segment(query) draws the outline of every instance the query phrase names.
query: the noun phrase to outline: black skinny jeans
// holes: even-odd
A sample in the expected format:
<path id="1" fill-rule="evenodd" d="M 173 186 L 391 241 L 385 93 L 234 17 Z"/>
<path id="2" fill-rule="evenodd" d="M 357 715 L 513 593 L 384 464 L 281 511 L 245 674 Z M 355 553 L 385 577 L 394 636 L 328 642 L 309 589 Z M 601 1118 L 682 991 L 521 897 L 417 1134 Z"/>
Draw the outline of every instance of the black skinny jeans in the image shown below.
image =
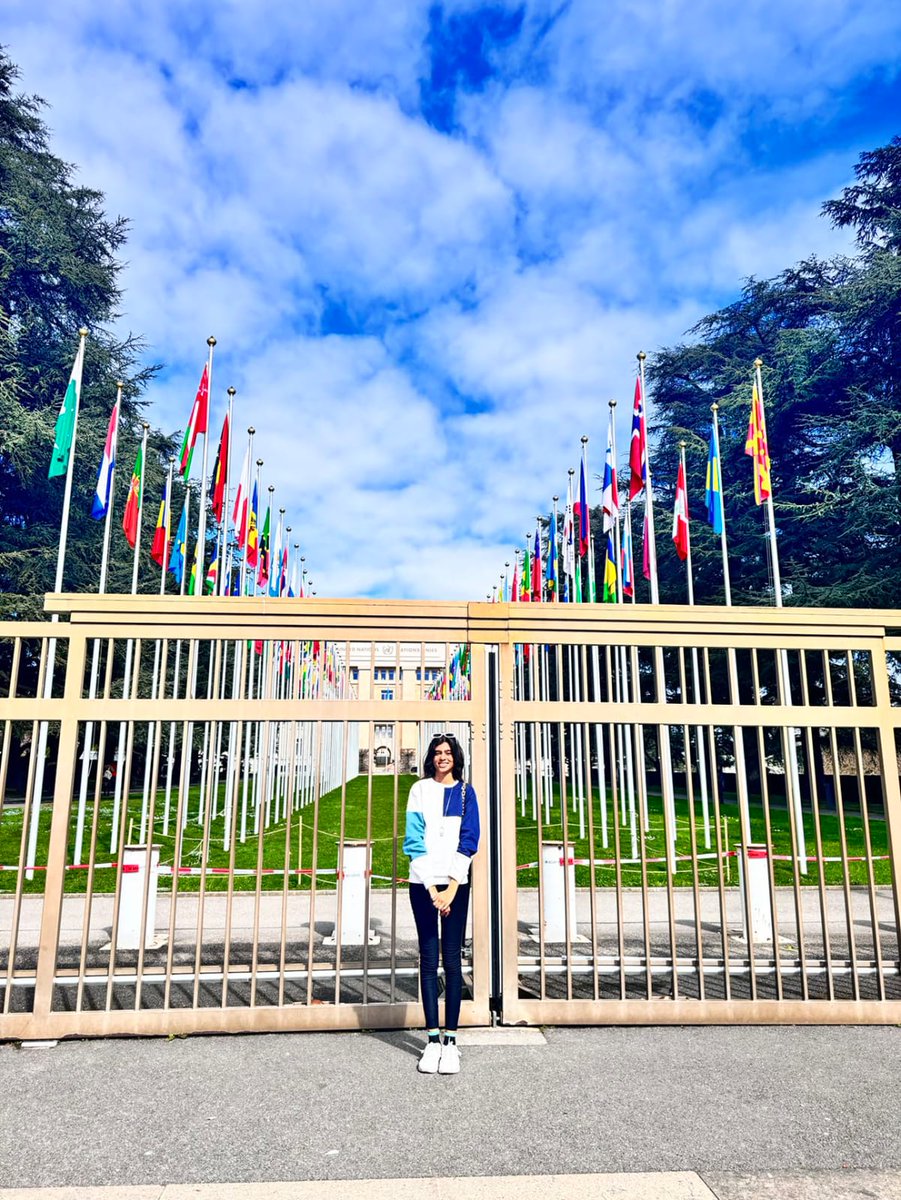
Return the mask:
<path id="1" fill-rule="evenodd" d="M 438 997 L 439 915 L 425 886 L 411 882 L 409 892 L 420 945 L 420 979 L 426 1029 L 439 1028 Z M 469 903 L 470 884 L 459 885 L 448 916 L 441 918 L 441 952 L 445 976 L 445 1030 L 457 1031 L 462 995 L 462 973 L 461 956 Z"/>

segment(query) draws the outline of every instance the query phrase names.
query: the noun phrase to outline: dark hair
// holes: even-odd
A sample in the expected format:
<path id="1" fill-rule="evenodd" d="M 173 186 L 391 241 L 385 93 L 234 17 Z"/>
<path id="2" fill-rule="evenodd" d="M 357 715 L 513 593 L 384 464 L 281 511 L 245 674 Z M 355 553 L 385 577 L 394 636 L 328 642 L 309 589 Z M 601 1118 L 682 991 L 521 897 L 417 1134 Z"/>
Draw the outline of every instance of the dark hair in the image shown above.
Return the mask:
<path id="1" fill-rule="evenodd" d="M 434 760 L 437 747 L 443 743 L 447 744 L 450 748 L 453 760 L 453 778 L 457 781 L 462 780 L 464 768 L 464 756 L 462 748 L 455 736 L 451 734 L 440 733 L 434 736 L 431 740 L 426 753 L 423 766 L 423 772 L 425 777 L 434 779 L 435 775 L 435 769 Z"/>

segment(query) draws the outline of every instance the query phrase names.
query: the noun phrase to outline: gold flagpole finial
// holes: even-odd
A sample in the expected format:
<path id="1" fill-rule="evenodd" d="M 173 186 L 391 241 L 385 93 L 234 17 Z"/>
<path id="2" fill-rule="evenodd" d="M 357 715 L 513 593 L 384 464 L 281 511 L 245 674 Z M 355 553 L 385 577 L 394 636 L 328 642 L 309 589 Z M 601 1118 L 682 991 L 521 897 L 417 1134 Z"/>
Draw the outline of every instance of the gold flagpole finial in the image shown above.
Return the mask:
<path id="1" fill-rule="evenodd" d="M 644 351 L 640 351 L 636 356 L 638 360 L 643 361 L 648 357 Z"/>
<path id="2" fill-rule="evenodd" d="M 236 393 L 236 389 L 232 386 L 227 388 L 227 393 L 232 399 Z"/>
<path id="3" fill-rule="evenodd" d="M 754 368 L 760 368 L 763 366 L 763 362 L 762 358 L 758 357 L 754 359 Z"/>
<path id="4" fill-rule="evenodd" d="M 82 326 L 79 330 L 79 335 L 83 340 L 88 336 L 89 332 L 88 327 Z"/>
<path id="5" fill-rule="evenodd" d="M 217 344 L 217 340 L 214 335 L 210 335 L 207 339 L 208 346 L 213 347 Z"/>

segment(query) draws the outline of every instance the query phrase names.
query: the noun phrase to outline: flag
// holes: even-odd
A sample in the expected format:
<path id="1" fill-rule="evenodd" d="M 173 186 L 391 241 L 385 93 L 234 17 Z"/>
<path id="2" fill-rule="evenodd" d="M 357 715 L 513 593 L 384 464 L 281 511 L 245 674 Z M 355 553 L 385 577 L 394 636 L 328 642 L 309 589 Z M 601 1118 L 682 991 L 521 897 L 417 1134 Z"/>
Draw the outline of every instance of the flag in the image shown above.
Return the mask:
<path id="1" fill-rule="evenodd" d="M 214 467 L 212 481 L 212 495 L 211 504 L 213 513 L 217 522 L 221 523 L 224 512 L 226 480 L 228 465 L 230 431 L 227 412 L 224 419 Z"/>
<path id="2" fill-rule="evenodd" d="M 590 538 L 589 527 L 589 513 L 585 472 L 585 461 L 583 456 L 580 469 L 579 529 L 579 557 L 583 558 L 588 554 Z"/>
<path id="3" fill-rule="evenodd" d="M 745 449 L 745 453 L 754 458 L 754 483 L 755 501 L 758 506 L 771 497 L 770 460 L 768 450 L 765 417 L 762 401 L 755 381 L 752 391 L 752 404 Z"/>
<path id="4" fill-rule="evenodd" d="M 246 564 L 253 568 L 257 567 L 259 554 L 258 507 L 258 494 L 256 481 L 253 488 L 252 501 L 249 509 L 245 555 Z"/>
<path id="5" fill-rule="evenodd" d="M 248 515 L 250 496 L 249 491 L 250 469 L 250 449 L 249 444 L 244 457 L 242 468 L 236 492 L 232 518 L 236 537 L 239 547 L 243 549 L 246 545 L 248 524 Z"/>
<path id="6" fill-rule="evenodd" d="M 164 484 L 164 488 L 160 506 L 150 554 L 151 559 L 161 567 L 165 564 L 167 545 L 169 541 L 170 521 L 169 505 L 167 490 L 168 484 Z"/>
<path id="7" fill-rule="evenodd" d="M 629 461 L 631 474 L 630 478 L 629 499 L 633 499 L 640 493 L 646 482 L 647 472 L 647 437 L 644 405 L 640 377 L 636 382 L 634 399 Z"/>
<path id="8" fill-rule="evenodd" d="M 280 513 L 271 555 L 272 565 L 269 576 L 269 596 L 274 597 L 279 596 L 281 561 L 281 549 L 283 520 Z"/>
<path id="9" fill-rule="evenodd" d="M 260 535 L 259 543 L 257 583 L 259 587 L 265 587 L 269 578 L 269 572 L 270 554 L 269 550 L 270 540 L 270 522 L 271 506 L 268 505 L 262 531 Z"/>
<path id="10" fill-rule="evenodd" d="M 536 530 L 534 542 L 534 552 L 532 562 L 532 575 L 531 584 L 532 600 L 539 602 L 543 601 L 543 572 L 541 558 L 541 550 L 540 527 L 536 525 Z"/>
<path id="11" fill-rule="evenodd" d="M 123 518 L 123 529 L 129 544 L 133 549 L 136 543 L 140 519 L 140 512 L 142 464 L 142 451 L 139 447 L 133 472 L 130 487 Z"/>
<path id="12" fill-rule="evenodd" d="M 613 454 L 612 439 L 611 433 L 608 429 L 608 434 L 602 490 L 603 520 L 603 528 L 606 533 L 613 528 L 619 513 L 619 503 L 616 470 Z"/>
<path id="13" fill-rule="evenodd" d="M 199 546 L 199 542 L 195 544 L 195 552 L 193 558 L 187 589 L 187 595 L 196 595 L 197 585 L 198 553 Z"/>
<path id="14" fill-rule="evenodd" d="M 558 551 L 555 515 L 552 513 L 549 518 L 548 530 L 549 534 L 548 548 L 546 560 L 545 581 L 549 599 L 554 599 L 557 594 L 557 561 Z"/>
<path id="15" fill-rule="evenodd" d="M 649 523 L 647 511 L 645 511 L 643 525 L 643 575 L 647 580 L 651 580 L 650 557 Z"/>
<path id="16" fill-rule="evenodd" d="M 521 601 L 528 602 L 531 600 L 531 586 L 532 580 L 531 563 L 529 547 L 529 540 L 527 536 L 525 548 L 523 552 L 523 560 L 520 584 L 521 593 L 520 596 Z"/>
<path id="17" fill-rule="evenodd" d="M 278 590 L 278 596 L 285 596 L 288 586 L 288 546 L 286 542 L 282 550 L 281 561 L 281 567 L 279 575 Z"/>
<path id="18" fill-rule="evenodd" d="M 181 585 L 184 574 L 186 555 L 187 525 L 187 503 L 183 509 L 170 555 L 169 569 L 173 574 L 177 583 Z"/>
<path id="19" fill-rule="evenodd" d="M 617 602 L 617 571 L 612 529 L 607 535 L 603 587 L 603 602 Z"/>
<path id="20" fill-rule="evenodd" d="M 204 582 L 204 591 L 208 594 L 215 594 L 217 586 L 219 565 L 218 544 L 214 550 L 212 559 L 207 569 Z"/>
<path id="21" fill-rule="evenodd" d="M 634 593 L 634 565 L 631 529 L 631 520 L 625 523 L 621 552 L 622 560 L 622 586 L 623 594 L 631 597 Z"/>
<path id="22" fill-rule="evenodd" d="M 680 460 L 677 476 L 672 533 L 672 537 L 675 544 L 677 554 L 681 561 L 685 561 L 689 553 L 689 517 L 685 474 L 683 464 Z"/>
<path id="23" fill-rule="evenodd" d="M 186 430 L 184 436 L 180 454 L 180 474 L 186 478 L 190 473 L 191 462 L 196 439 L 199 433 L 206 433 L 208 424 L 209 394 L 209 365 L 207 362 L 204 367 Z"/>
<path id="24" fill-rule="evenodd" d="M 56 422 L 54 442 L 48 474 L 48 479 L 66 475 L 75 432 L 82 380 L 85 338 L 80 338 L 80 343 L 77 351 L 69 381 Z"/>
<path id="25" fill-rule="evenodd" d="M 514 566 L 512 582 L 511 597 L 511 602 L 516 602 L 520 601 L 518 575 L 518 559 L 514 551 Z"/>
<path id="26" fill-rule="evenodd" d="M 716 534 L 721 534 L 724 527 L 724 513 L 718 441 L 715 425 L 712 424 L 707 467 L 705 494 L 705 501 L 707 509 L 708 520 Z"/>
<path id="27" fill-rule="evenodd" d="M 119 412 L 118 398 L 113 407 L 108 427 L 103 455 L 98 472 L 97 484 L 92 506 L 91 515 L 96 520 L 104 519 L 109 508 L 116 454 Z"/>
<path id="28" fill-rule="evenodd" d="M 572 477 L 568 482 L 567 500 L 562 531 L 563 549 L 563 565 L 566 588 L 566 599 L 572 603 L 571 584 L 575 570 L 574 523 L 574 511 L 572 485 Z"/>

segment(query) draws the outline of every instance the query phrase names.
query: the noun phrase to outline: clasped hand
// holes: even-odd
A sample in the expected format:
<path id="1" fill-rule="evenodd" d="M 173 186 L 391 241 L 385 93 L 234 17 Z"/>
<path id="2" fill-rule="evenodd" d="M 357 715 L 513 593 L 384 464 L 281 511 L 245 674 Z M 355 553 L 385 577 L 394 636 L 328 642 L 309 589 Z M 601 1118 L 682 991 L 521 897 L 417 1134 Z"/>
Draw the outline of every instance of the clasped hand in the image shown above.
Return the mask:
<path id="1" fill-rule="evenodd" d="M 437 890 L 432 899 L 435 907 L 441 916 L 446 917 L 450 912 L 451 905 L 457 890 L 457 885 L 452 881 L 444 891 Z"/>

